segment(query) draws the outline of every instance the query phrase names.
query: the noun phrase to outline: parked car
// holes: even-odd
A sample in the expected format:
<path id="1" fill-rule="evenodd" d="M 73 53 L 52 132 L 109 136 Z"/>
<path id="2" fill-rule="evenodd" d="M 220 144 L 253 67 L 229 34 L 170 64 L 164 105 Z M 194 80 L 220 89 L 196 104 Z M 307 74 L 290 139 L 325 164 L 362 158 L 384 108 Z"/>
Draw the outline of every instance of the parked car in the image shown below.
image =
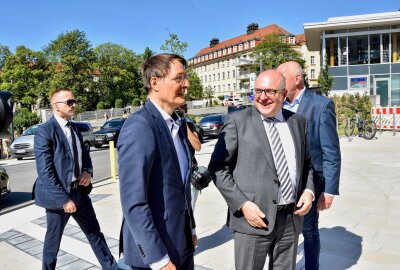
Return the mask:
<path id="1" fill-rule="evenodd" d="M 204 140 L 203 135 L 203 131 L 199 124 L 195 123 L 197 122 L 193 120 L 186 115 L 185 116 L 185 120 L 188 124 L 189 125 L 193 125 L 195 128 L 199 138 L 199 139 L 202 144 Z"/>
<path id="2" fill-rule="evenodd" d="M 22 158 L 27 157 L 33 157 L 34 155 L 34 136 L 36 132 L 36 131 L 40 126 L 42 124 L 38 124 L 30 127 L 25 131 L 23 133 L 20 137 L 16 138 L 10 146 L 11 157 L 16 158 L 18 159 L 16 160 L 22 160 Z"/>
<path id="3" fill-rule="evenodd" d="M 218 136 L 223 125 L 224 119 L 224 115 L 222 114 L 215 114 L 217 115 L 212 115 L 206 116 L 201 119 L 199 123 L 201 129 L 204 137 L 213 137 Z"/>
<path id="4" fill-rule="evenodd" d="M 75 125 L 81 133 L 83 138 L 84 146 L 88 152 L 89 150 L 90 152 L 90 147 L 93 146 L 95 146 L 96 142 L 95 137 L 92 126 L 91 125 L 89 122 L 74 122 Z"/>
<path id="5" fill-rule="evenodd" d="M 223 100 L 222 105 L 225 106 L 229 106 L 233 105 L 235 106 L 239 105 L 243 105 L 243 98 L 238 97 L 234 97 L 232 98 L 228 98 Z"/>
<path id="6" fill-rule="evenodd" d="M 100 148 L 103 144 L 109 144 L 110 141 L 114 141 L 115 145 L 117 143 L 120 131 L 124 122 L 125 122 L 126 118 L 117 118 L 115 119 L 109 120 L 106 122 L 104 124 L 100 129 L 100 130 L 94 132 L 95 140 L 95 146 L 96 148 Z"/>
<path id="7" fill-rule="evenodd" d="M 10 186 L 9 177 L 4 167 L 0 166 L 0 197 L 2 197 L 8 194 L 11 190 Z"/>
<path id="8" fill-rule="evenodd" d="M 236 111 L 244 109 L 248 107 L 250 107 L 253 105 L 235 105 L 237 106 L 231 105 L 233 106 L 229 106 L 228 109 L 228 114 L 233 112 Z"/>

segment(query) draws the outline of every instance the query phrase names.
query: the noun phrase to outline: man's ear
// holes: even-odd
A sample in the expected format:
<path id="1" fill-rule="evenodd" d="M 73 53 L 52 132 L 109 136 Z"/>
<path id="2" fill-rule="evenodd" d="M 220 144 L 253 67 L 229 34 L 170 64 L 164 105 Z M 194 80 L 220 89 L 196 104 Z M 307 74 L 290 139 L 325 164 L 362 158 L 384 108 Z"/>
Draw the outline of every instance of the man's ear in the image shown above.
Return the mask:
<path id="1" fill-rule="evenodd" d="M 150 82 L 151 89 L 152 89 L 157 92 L 159 91 L 159 89 L 160 79 L 157 77 L 151 77 Z"/>
<path id="2" fill-rule="evenodd" d="M 301 83 L 302 79 L 302 75 L 296 75 L 296 85 L 299 85 Z"/>

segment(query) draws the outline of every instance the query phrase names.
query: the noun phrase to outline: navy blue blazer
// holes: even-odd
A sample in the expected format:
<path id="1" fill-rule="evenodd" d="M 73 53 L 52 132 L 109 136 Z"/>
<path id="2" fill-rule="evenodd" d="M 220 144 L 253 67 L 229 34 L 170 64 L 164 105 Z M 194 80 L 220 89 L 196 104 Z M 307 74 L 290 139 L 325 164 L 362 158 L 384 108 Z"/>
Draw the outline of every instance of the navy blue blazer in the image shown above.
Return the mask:
<path id="1" fill-rule="evenodd" d="M 307 120 L 307 137 L 310 155 L 311 155 L 313 170 L 315 171 L 314 176 L 316 196 L 318 198 L 321 192 L 324 192 L 335 195 L 339 195 L 339 184 L 341 164 L 341 157 L 339 141 L 336 126 L 336 117 L 334 103 L 329 99 L 323 96 L 319 95 L 306 88 L 296 113 L 304 116 Z"/>
<path id="2" fill-rule="evenodd" d="M 49 209 L 63 209 L 63 205 L 69 200 L 70 186 L 74 171 L 73 153 L 69 146 L 68 141 L 61 127 L 53 116 L 50 120 L 39 127 L 36 132 L 34 139 L 34 146 L 36 165 L 38 176 L 35 187 L 35 203 L 39 206 Z M 92 169 L 92 162 L 88 151 L 83 147 L 82 148 L 82 170 L 87 169 Z M 78 134 L 81 146 L 83 146 L 83 140 L 81 135 L 77 128 L 74 128 L 75 133 Z"/>
<path id="3" fill-rule="evenodd" d="M 145 106 L 126 120 L 121 130 L 117 146 L 118 150 L 120 188 L 120 194 L 124 220 L 122 228 L 122 238 L 125 263 L 130 266 L 143 267 L 149 267 L 149 264 L 159 261 L 167 254 L 175 265 L 179 265 L 184 252 L 188 247 L 188 243 L 192 241 L 191 229 L 195 227 L 191 205 L 189 170 L 186 177 L 182 180 L 178 158 L 170 132 L 161 114 L 151 101 L 147 101 Z M 188 161 L 189 168 L 191 168 L 191 159 L 192 155 L 187 137 L 186 125 L 182 125 L 178 133 L 184 144 Z"/>

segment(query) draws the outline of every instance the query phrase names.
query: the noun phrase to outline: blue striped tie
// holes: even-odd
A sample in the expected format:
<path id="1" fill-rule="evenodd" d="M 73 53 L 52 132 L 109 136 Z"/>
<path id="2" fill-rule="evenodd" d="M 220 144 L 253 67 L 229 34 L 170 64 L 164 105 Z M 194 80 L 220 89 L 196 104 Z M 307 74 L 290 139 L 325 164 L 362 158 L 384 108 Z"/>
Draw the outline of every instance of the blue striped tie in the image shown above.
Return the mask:
<path id="1" fill-rule="evenodd" d="M 277 172 L 281 190 L 282 192 L 282 196 L 286 202 L 290 200 L 293 194 L 293 190 L 290 178 L 288 166 L 287 162 L 278 131 L 275 125 L 276 119 L 274 118 L 268 118 L 264 120 L 266 120 L 268 124 L 269 128 L 268 130 L 271 140 L 270 144 L 272 149 L 275 165 Z"/>

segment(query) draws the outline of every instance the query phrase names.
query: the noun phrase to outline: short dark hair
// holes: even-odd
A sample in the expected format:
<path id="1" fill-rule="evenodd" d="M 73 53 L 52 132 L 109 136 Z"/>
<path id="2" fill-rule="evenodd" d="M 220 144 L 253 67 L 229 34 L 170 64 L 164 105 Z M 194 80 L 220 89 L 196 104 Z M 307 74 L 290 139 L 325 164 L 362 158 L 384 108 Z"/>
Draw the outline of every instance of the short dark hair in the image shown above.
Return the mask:
<path id="1" fill-rule="evenodd" d="M 170 70 L 172 61 L 177 60 L 186 68 L 188 62 L 184 58 L 178 55 L 174 54 L 159 54 L 151 57 L 143 64 L 143 68 L 142 75 L 143 81 L 147 94 L 148 94 L 151 88 L 150 81 L 152 77 L 164 78 L 168 74 Z"/>
<path id="2" fill-rule="evenodd" d="M 50 93 L 50 100 L 52 99 L 55 94 L 60 92 L 62 91 L 66 91 L 73 92 L 71 89 L 64 87 L 56 89 Z"/>

